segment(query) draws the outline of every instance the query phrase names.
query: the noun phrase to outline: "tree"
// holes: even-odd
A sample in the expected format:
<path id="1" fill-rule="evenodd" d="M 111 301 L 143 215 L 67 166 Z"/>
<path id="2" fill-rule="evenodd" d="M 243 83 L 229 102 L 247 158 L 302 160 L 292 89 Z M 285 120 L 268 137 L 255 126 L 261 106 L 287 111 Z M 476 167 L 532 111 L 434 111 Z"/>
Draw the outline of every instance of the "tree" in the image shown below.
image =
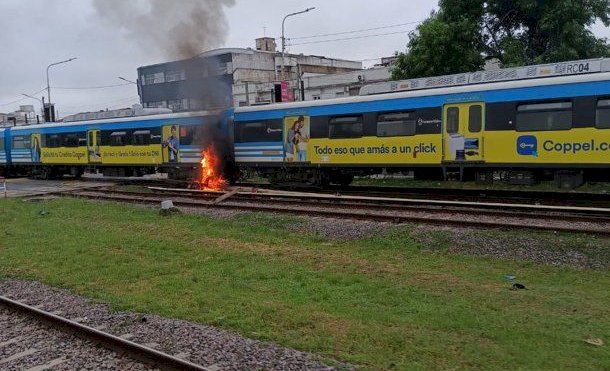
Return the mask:
<path id="1" fill-rule="evenodd" d="M 610 26 L 610 3 L 605 0 L 439 0 L 439 9 L 420 25 L 415 32 L 410 34 L 406 52 L 400 55 L 392 73 L 394 79 L 421 77 L 476 71 L 482 68 L 487 60 L 497 59 L 504 67 L 517 66 L 610 56 L 610 48 L 606 39 L 598 38 L 591 32 L 590 26 L 599 21 Z"/>

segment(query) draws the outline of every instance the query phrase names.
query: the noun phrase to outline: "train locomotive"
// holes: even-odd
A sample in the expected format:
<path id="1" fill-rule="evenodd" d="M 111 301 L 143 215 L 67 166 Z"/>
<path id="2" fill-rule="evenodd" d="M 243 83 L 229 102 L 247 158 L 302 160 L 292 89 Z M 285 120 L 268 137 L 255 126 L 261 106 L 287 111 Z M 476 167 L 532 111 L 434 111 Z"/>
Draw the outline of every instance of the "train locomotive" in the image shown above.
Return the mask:
<path id="1" fill-rule="evenodd" d="M 495 174 L 502 173 L 516 177 L 564 176 L 582 180 L 593 179 L 608 180 L 610 167 L 610 58 L 393 82 L 389 89 L 373 85 L 362 89 L 360 96 L 343 98 L 234 108 L 219 112 L 176 113 L 144 118 L 113 119 L 73 123 L 57 123 L 0 129 L 0 168 L 23 171 L 46 178 L 68 174 L 79 175 L 88 168 L 100 170 L 106 174 L 137 175 L 159 171 L 166 172 L 173 178 L 192 176 L 201 161 L 202 142 L 221 141 L 226 151 L 225 161 L 231 163 L 231 179 L 255 173 L 279 183 L 294 183 L 323 186 L 330 184 L 349 185 L 355 176 L 382 173 L 413 171 L 418 177 L 446 179 L 453 174 L 462 178 L 493 179 Z M 205 138 L 205 127 L 217 128 L 216 139 Z"/>

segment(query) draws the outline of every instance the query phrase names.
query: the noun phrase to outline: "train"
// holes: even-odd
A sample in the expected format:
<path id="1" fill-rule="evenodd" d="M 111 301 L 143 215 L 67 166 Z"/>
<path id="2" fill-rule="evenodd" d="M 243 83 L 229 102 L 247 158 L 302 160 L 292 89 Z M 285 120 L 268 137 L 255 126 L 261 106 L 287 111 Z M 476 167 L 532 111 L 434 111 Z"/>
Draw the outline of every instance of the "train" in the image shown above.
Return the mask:
<path id="1" fill-rule="evenodd" d="M 409 171 L 424 179 L 446 179 L 452 177 L 490 181 L 500 173 L 517 183 L 534 181 L 543 177 L 563 177 L 575 183 L 591 180 L 608 180 L 610 172 L 610 59 L 596 59 L 394 82 L 385 85 L 364 87 L 360 96 L 234 108 L 224 110 L 168 114 L 146 117 L 119 118 L 69 123 L 54 123 L 0 129 L 0 171 L 25 173 L 44 178 L 55 178 L 67 175 L 79 176 L 88 169 L 110 175 L 126 176 L 165 172 L 172 178 L 192 177 L 198 169 L 204 147 L 212 143 L 221 149 L 231 180 L 258 174 L 275 183 L 294 183 L 318 186 L 335 184 L 348 186 L 356 176 Z"/>

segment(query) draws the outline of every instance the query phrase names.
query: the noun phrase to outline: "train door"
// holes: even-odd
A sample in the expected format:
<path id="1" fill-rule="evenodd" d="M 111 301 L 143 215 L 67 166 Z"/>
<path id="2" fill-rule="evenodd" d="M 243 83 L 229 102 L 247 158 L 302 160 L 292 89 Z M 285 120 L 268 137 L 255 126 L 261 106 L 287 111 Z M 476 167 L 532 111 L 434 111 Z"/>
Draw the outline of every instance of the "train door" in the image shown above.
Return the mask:
<path id="1" fill-rule="evenodd" d="M 31 152 L 32 162 L 35 163 L 40 163 L 41 161 L 42 151 L 41 134 L 32 134 L 30 144 L 31 142 Z"/>
<path id="2" fill-rule="evenodd" d="M 444 135 L 443 148 L 443 159 L 446 161 L 484 161 L 484 116 L 485 107 L 483 102 L 475 102 L 473 103 L 465 103 L 445 105 L 443 114 L 444 120 L 443 137 Z"/>
<path id="3" fill-rule="evenodd" d="M 100 151 L 101 139 L 100 130 L 89 130 L 87 136 L 88 158 L 88 163 L 101 163 L 102 158 L 101 157 L 101 149 Z"/>
<path id="4" fill-rule="evenodd" d="M 163 163 L 180 163 L 180 129 L 179 125 L 166 125 L 162 127 L 162 151 Z"/>

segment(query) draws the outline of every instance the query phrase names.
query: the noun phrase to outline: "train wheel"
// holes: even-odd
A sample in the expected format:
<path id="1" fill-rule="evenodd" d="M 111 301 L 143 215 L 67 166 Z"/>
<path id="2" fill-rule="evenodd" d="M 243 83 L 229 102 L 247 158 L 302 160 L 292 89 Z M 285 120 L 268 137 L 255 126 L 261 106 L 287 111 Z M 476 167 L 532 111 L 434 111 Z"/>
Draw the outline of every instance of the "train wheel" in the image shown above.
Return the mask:
<path id="1" fill-rule="evenodd" d="M 44 180 L 51 180 L 53 177 L 53 172 L 51 167 L 45 167 L 47 166 L 40 168 L 40 178 Z"/>

